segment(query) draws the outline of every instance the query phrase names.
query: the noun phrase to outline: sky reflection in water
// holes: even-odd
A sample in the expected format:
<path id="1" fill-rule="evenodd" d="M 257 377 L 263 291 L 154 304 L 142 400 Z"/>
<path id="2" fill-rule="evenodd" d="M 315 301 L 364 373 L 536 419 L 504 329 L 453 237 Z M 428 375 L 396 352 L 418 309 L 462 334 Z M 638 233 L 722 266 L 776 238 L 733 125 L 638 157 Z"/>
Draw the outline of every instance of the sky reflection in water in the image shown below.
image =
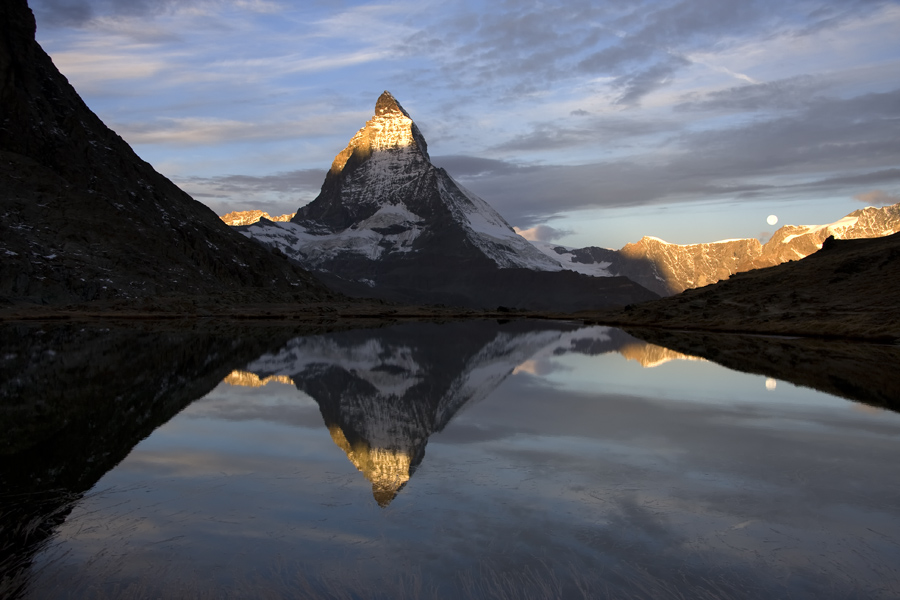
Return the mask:
<path id="1" fill-rule="evenodd" d="M 250 596 L 262 589 L 281 596 L 334 595 L 341 589 L 354 597 L 453 596 L 665 597 L 669 596 L 890 598 L 900 596 L 900 482 L 895 465 L 900 443 L 900 415 L 781 382 L 769 391 L 765 376 L 738 373 L 706 361 L 677 358 L 658 364 L 656 349 L 613 329 L 495 331 L 463 353 L 470 332 L 437 325 L 407 327 L 309 338 L 250 363 L 246 370 L 265 378 L 279 366 L 298 386 L 274 382 L 258 388 L 221 384 L 138 444 L 126 459 L 105 475 L 60 528 L 58 538 L 37 558 L 32 592 L 36 597 L 78 595 L 92 589 L 113 596 L 124 592 Z M 446 395 L 423 417 L 397 426 L 378 391 L 395 390 L 402 378 L 411 378 Z M 376 503 L 372 478 L 393 476 L 358 436 L 394 441 L 394 454 L 413 456 L 410 479 Z M 440 350 L 422 350 L 428 343 L 457 347 L 461 370 L 441 374 Z M 359 453 L 356 460 L 381 474 L 361 473 L 337 442 L 336 428 Z M 339 395 L 323 398 L 322 382 L 338 382 Z M 340 348 L 354 357 L 352 367 L 341 368 Z"/>

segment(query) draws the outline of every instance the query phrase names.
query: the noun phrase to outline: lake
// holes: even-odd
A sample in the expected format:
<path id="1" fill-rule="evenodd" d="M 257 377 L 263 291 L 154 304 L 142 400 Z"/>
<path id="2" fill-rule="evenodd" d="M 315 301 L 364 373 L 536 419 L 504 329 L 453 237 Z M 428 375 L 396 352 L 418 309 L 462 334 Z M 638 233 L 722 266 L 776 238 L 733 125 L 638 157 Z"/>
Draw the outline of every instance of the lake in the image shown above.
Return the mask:
<path id="1" fill-rule="evenodd" d="M 180 323 L 24 324 L 0 327 L 0 413 L 3 423 L 0 504 L 0 596 L 37 598 L 900 598 L 900 368 L 900 347 L 831 341 L 631 331 L 572 323 L 512 320 L 390 324 L 384 327 L 330 332 L 299 331 L 288 326 Z"/>

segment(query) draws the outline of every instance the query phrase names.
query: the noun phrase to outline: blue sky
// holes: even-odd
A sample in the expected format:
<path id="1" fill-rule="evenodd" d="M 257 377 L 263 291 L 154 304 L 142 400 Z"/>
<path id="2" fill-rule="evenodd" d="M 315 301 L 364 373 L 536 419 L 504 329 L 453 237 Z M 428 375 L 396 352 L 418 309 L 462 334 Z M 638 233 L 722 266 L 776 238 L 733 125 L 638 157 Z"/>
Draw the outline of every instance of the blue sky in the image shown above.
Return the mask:
<path id="1" fill-rule="evenodd" d="M 775 213 L 780 225 L 828 223 L 859 207 L 900 202 L 900 1 L 627 0 L 547 2 L 375 2 L 238 0 L 30 0 L 38 22 L 38 40 L 91 108 L 147 161 L 217 213 L 255 208 L 279 215 L 314 199 L 333 158 L 372 114 L 378 94 L 387 89 L 403 104 L 425 135 L 433 161 L 496 208 L 512 225 L 566 245 L 619 247 L 646 234 L 683 244 L 738 237 L 764 237 L 775 229 L 765 219 Z"/>

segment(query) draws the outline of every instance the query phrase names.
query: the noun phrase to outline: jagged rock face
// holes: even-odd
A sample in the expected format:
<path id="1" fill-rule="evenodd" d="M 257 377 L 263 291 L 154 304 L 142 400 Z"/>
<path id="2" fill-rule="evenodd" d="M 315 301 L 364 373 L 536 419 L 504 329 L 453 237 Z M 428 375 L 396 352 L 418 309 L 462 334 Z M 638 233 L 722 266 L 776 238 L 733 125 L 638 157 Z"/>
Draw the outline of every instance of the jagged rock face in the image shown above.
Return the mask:
<path id="1" fill-rule="evenodd" d="M 900 232 L 889 236 L 866 239 L 832 240 L 820 250 L 801 260 L 736 274 L 728 279 L 700 289 L 687 290 L 679 295 L 631 307 L 617 320 L 631 324 L 654 325 L 664 323 L 665 327 L 792 335 L 837 336 L 894 341 L 900 339 L 900 312 L 897 308 L 900 297 Z"/>
<path id="2" fill-rule="evenodd" d="M 0 302 L 64 303 L 97 300 L 184 295 L 221 297 L 224 292 L 239 292 L 252 299 L 281 298 L 321 300 L 332 296 L 323 286 L 298 267 L 251 244 L 138 157 L 123 139 L 107 128 L 84 103 L 35 40 L 35 20 L 25 0 L 4 0 L 0 5 L 0 157 Z"/>
<path id="3" fill-rule="evenodd" d="M 239 369 L 231 372 L 223 381 L 223 382 L 233 386 L 254 388 L 263 387 L 271 383 L 279 383 L 289 385 L 293 385 L 293 381 L 288 376 L 276 375 L 260 379 L 257 375 Z"/>
<path id="4" fill-rule="evenodd" d="M 336 156 L 327 175 L 320 196 L 309 205 L 300 208 L 293 221 L 313 233 L 340 233 L 351 227 L 357 228 L 387 206 L 398 207 L 393 211 L 389 209 L 382 219 L 383 223 L 367 223 L 373 229 L 384 228 L 415 230 L 408 238 L 415 239 L 417 226 L 424 217 L 412 212 L 411 204 L 423 215 L 427 215 L 442 207 L 438 199 L 431 194 L 436 184 L 434 169 L 431 165 L 425 140 L 408 114 L 389 93 L 385 92 L 378 99 L 373 117 L 352 138 L 345 149 Z M 409 217 L 405 221 L 396 217 Z"/>
<path id="5" fill-rule="evenodd" d="M 884 237 L 900 231 L 900 203 L 880 208 L 868 207 L 854 211 L 843 218 L 831 224 L 816 226 L 785 226 L 780 228 L 762 248 L 759 256 L 752 261 L 752 268 L 772 266 L 792 260 L 797 260 L 817 252 L 828 237 L 832 236 L 836 239 L 854 239 Z"/>
<path id="6" fill-rule="evenodd" d="M 673 293 L 677 293 L 689 288 L 702 287 L 728 277 L 739 270 L 750 258 L 758 255 L 763 245 L 756 239 L 730 240 L 704 244 L 682 245 L 670 244 L 657 238 L 644 237 L 638 243 L 625 245 L 620 251 L 623 256 L 632 260 L 649 259 L 657 268 L 662 278 Z"/>
<path id="7" fill-rule="evenodd" d="M 286 222 L 291 220 L 296 213 L 285 214 L 277 216 L 271 216 L 268 212 L 257 210 L 250 210 L 246 211 L 234 211 L 226 214 L 220 217 L 223 222 L 230 226 L 240 226 L 253 224 L 263 219 L 275 222 Z"/>
<path id="8" fill-rule="evenodd" d="M 586 308 L 653 298 L 652 294 L 628 281 L 604 281 L 567 274 L 558 277 L 549 274 L 563 271 L 562 265 L 527 242 L 487 203 L 455 182 L 445 171 L 431 164 L 424 138 L 410 116 L 387 91 L 376 102 L 375 114 L 335 158 L 317 199 L 300 209 L 289 224 L 261 223 L 241 229 L 255 241 L 276 248 L 307 267 L 326 275 L 324 280 L 348 293 L 409 302 L 445 303 L 481 307 L 509 306 L 537 308 L 525 286 L 541 286 L 545 298 L 537 300 L 543 308 Z M 542 274 L 536 277 L 516 270 Z"/>
<path id="9" fill-rule="evenodd" d="M 593 247 L 578 249 L 543 245 L 544 252 L 553 251 L 566 263 L 581 267 L 582 273 L 595 271 L 599 274 L 622 275 L 663 296 L 673 295 L 685 290 L 704 286 L 726 279 L 734 274 L 804 258 L 818 251 L 826 238 L 849 239 L 884 237 L 900 231 L 900 204 L 879 208 L 869 207 L 855 211 L 834 223 L 817 226 L 802 226 L 786 225 L 777 230 L 770 240 L 764 245 L 755 239 L 736 239 L 703 244 L 682 245 L 672 244 L 654 237 L 644 237 L 639 242 L 625 245 L 620 251 Z"/>

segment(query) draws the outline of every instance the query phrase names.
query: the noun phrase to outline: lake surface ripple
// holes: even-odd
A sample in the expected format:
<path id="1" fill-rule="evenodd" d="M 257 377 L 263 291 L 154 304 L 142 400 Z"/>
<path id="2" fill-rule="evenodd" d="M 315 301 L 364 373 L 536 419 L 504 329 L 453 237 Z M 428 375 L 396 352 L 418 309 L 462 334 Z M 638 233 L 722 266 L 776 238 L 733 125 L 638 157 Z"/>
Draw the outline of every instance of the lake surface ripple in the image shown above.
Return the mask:
<path id="1" fill-rule="evenodd" d="M 900 598 L 900 347 L 843 342 L 646 331 L 535 321 L 394 324 L 383 328 L 303 335 L 276 326 L 23 324 L 0 327 L 0 597 L 33 598 Z"/>

